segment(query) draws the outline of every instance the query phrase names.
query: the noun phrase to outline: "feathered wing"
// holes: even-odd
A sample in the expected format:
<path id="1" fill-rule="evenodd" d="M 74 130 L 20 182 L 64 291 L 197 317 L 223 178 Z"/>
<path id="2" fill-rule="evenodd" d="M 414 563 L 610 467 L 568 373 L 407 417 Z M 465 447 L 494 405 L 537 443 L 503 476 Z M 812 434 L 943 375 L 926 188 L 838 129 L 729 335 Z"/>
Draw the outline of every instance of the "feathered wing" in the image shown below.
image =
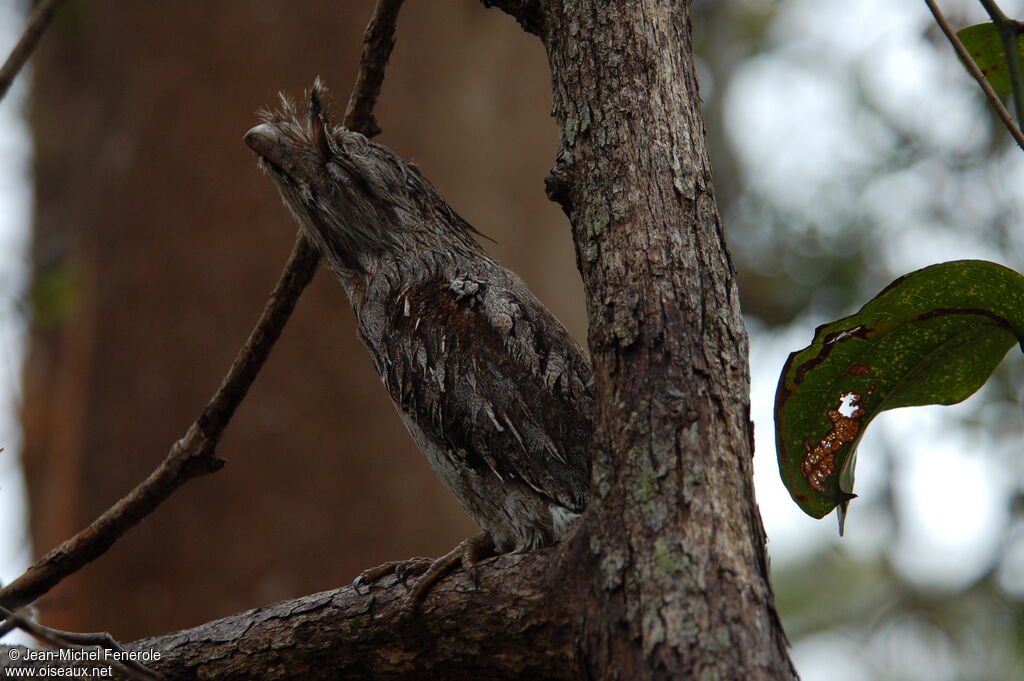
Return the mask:
<path id="1" fill-rule="evenodd" d="M 482 474 L 484 466 L 504 480 L 516 479 L 567 510 L 581 512 L 588 502 L 590 478 L 590 445 L 594 414 L 591 367 L 584 352 L 552 314 L 510 273 L 502 271 L 500 276 L 474 277 L 467 275 L 415 285 L 399 291 L 391 306 L 383 343 L 388 346 L 384 366 L 377 366 L 396 404 L 424 431 L 437 434 L 464 466 Z"/>

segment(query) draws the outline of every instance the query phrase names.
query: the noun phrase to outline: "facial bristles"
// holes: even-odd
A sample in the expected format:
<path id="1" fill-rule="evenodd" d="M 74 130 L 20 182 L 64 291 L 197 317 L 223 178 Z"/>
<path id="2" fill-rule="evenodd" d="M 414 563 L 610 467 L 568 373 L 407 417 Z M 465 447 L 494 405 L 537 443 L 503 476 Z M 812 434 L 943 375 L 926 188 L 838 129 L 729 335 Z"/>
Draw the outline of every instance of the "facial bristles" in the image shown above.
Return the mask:
<path id="1" fill-rule="evenodd" d="M 256 115 L 259 122 L 275 125 L 282 122 L 295 119 L 296 109 L 294 102 L 284 92 L 278 92 L 279 108 L 275 109 L 268 108 L 257 110 Z"/>

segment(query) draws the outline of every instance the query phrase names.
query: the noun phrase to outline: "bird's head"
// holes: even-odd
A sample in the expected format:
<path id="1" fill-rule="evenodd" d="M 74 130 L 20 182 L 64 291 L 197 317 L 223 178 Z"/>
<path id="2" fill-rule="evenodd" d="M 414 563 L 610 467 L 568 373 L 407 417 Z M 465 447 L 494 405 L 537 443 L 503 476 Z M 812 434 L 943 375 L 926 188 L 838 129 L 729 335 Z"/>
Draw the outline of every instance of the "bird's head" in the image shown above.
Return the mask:
<path id="1" fill-rule="evenodd" d="M 353 272 L 367 269 L 376 259 L 431 249 L 479 249 L 469 233 L 476 231 L 453 212 L 415 167 L 407 164 L 385 146 L 368 141 L 362 134 L 331 123 L 325 108 L 329 102 L 329 93 L 318 77 L 308 95 L 308 114 L 301 118 L 291 100 L 281 94 L 280 109 L 260 112 L 260 123 L 245 134 L 245 142 L 258 155 L 260 167 L 270 175 L 302 230 L 334 268 Z"/>

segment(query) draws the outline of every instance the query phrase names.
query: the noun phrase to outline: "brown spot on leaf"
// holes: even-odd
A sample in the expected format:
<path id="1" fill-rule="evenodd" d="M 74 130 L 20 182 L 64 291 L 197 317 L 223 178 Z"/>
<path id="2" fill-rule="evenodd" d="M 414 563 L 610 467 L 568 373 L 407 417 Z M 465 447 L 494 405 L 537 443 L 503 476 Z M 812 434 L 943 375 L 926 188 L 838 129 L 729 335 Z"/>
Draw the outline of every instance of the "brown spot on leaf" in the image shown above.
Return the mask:
<path id="1" fill-rule="evenodd" d="M 865 410 L 860 404 L 861 396 L 853 391 L 840 395 L 839 404 L 827 411 L 827 415 L 833 426 L 817 445 L 812 447 L 809 441 L 804 441 L 805 456 L 800 465 L 800 471 L 810 487 L 819 492 L 824 492 L 824 481 L 835 472 L 835 454 L 840 448 L 854 440 L 857 436 Z M 844 415 L 843 409 L 849 410 L 849 416 Z"/>
<path id="2" fill-rule="evenodd" d="M 860 376 L 865 376 L 870 374 L 871 369 L 869 365 L 861 364 L 854 364 L 845 372 L 849 375 Z"/>

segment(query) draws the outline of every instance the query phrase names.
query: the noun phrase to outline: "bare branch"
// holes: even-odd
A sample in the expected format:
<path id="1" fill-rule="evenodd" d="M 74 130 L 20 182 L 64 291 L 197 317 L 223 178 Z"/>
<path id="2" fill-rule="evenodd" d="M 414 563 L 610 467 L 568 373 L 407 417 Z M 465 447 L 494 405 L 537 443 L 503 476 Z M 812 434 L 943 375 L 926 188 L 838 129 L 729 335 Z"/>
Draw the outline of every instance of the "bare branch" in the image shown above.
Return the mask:
<path id="1" fill-rule="evenodd" d="M 39 560 L 22 575 L 0 590 L 0 606 L 13 609 L 34 601 L 68 576 L 101 555 L 124 534 L 144 518 L 181 486 L 193 478 L 219 470 L 224 462 L 215 456 L 216 446 L 235 409 L 247 392 L 289 317 L 299 294 L 309 282 L 315 269 L 316 257 L 311 247 L 303 241 L 299 241 L 255 328 L 241 350 L 221 385 L 200 416 L 183 438 L 173 445 L 167 457 L 146 479 L 86 528 Z"/>
<path id="2" fill-rule="evenodd" d="M 0 616 L 5 617 L 5 621 L 33 636 L 42 642 L 58 648 L 76 648 L 97 647 L 124 655 L 110 660 L 110 664 L 127 677 L 139 681 L 153 681 L 159 677 L 149 669 L 128 657 L 124 648 L 107 632 L 83 633 L 70 632 L 43 626 L 22 615 L 20 611 L 16 613 L 0 606 Z"/>
<path id="3" fill-rule="evenodd" d="M 245 343 L 240 350 L 217 392 L 203 411 L 196 424 L 215 446 L 238 406 L 244 398 L 263 365 L 291 315 L 299 296 L 313 278 L 319 258 L 309 243 L 300 238 L 296 243 L 280 277 L 260 317 Z"/>
<path id="4" fill-rule="evenodd" d="M 559 568 L 572 565 L 565 560 L 564 545 L 545 550 L 502 557 L 480 565 L 478 586 L 465 571 L 440 582 L 430 593 L 415 618 L 401 617 L 409 589 L 391 578 L 371 588 L 346 587 L 273 604 L 175 633 L 125 644 L 126 650 L 160 652 L 160 659 L 147 664 L 168 679 L 295 679 L 456 680 L 463 679 L 562 681 L 583 678 L 576 644 L 583 615 L 572 576 Z M 0 647 L 0 670 L 13 665 Z"/>
<path id="5" fill-rule="evenodd" d="M 17 75 L 28 60 L 57 10 L 61 0 L 43 0 L 35 6 L 25 30 L 0 70 L 0 100 L 3 99 Z"/>
<path id="6" fill-rule="evenodd" d="M 525 31 L 543 38 L 544 24 L 544 12 L 541 0 L 482 0 L 483 5 L 488 8 L 493 7 L 499 8 L 515 18 Z"/>
<path id="7" fill-rule="evenodd" d="M 194 424 L 183 439 L 174 444 L 168 456 L 149 477 L 84 529 L 34 563 L 26 572 L 0 590 L 0 606 L 13 609 L 26 605 L 43 595 L 65 578 L 104 553 L 113 543 L 145 517 L 179 487 L 190 479 L 219 469 L 224 463 L 213 456 L 214 442 L 204 437 L 198 426 Z"/>
<path id="8" fill-rule="evenodd" d="M 375 136 L 381 132 L 374 115 L 373 111 L 383 80 L 385 68 L 394 45 L 394 36 L 398 12 L 404 0 L 379 0 L 374 14 L 364 34 L 364 50 L 361 57 L 359 72 L 346 111 L 343 124 L 348 128 L 362 133 L 368 138 Z"/>
<path id="9" fill-rule="evenodd" d="M 248 392 L 289 318 L 300 295 L 315 274 L 319 258 L 312 246 L 301 235 L 260 317 L 215 394 L 183 438 L 174 444 L 166 458 L 149 477 L 86 528 L 33 564 L 25 573 L 0 590 L 0 605 L 11 610 L 26 605 L 47 592 L 68 576 L 101 555 L 188 480 L 220 469 L 224 462 L 215 456 L 216 446 L 235 411 Z M 379 0 L 370 24 L 374 29 L 365 45 L 354 97 L 355 109 L 368 112 L 373 108 L 362 105 L 362 97 L 377 97 L 384 74 L 384 68 L 393 45 L 394 23 L 401 0 Z"/>

